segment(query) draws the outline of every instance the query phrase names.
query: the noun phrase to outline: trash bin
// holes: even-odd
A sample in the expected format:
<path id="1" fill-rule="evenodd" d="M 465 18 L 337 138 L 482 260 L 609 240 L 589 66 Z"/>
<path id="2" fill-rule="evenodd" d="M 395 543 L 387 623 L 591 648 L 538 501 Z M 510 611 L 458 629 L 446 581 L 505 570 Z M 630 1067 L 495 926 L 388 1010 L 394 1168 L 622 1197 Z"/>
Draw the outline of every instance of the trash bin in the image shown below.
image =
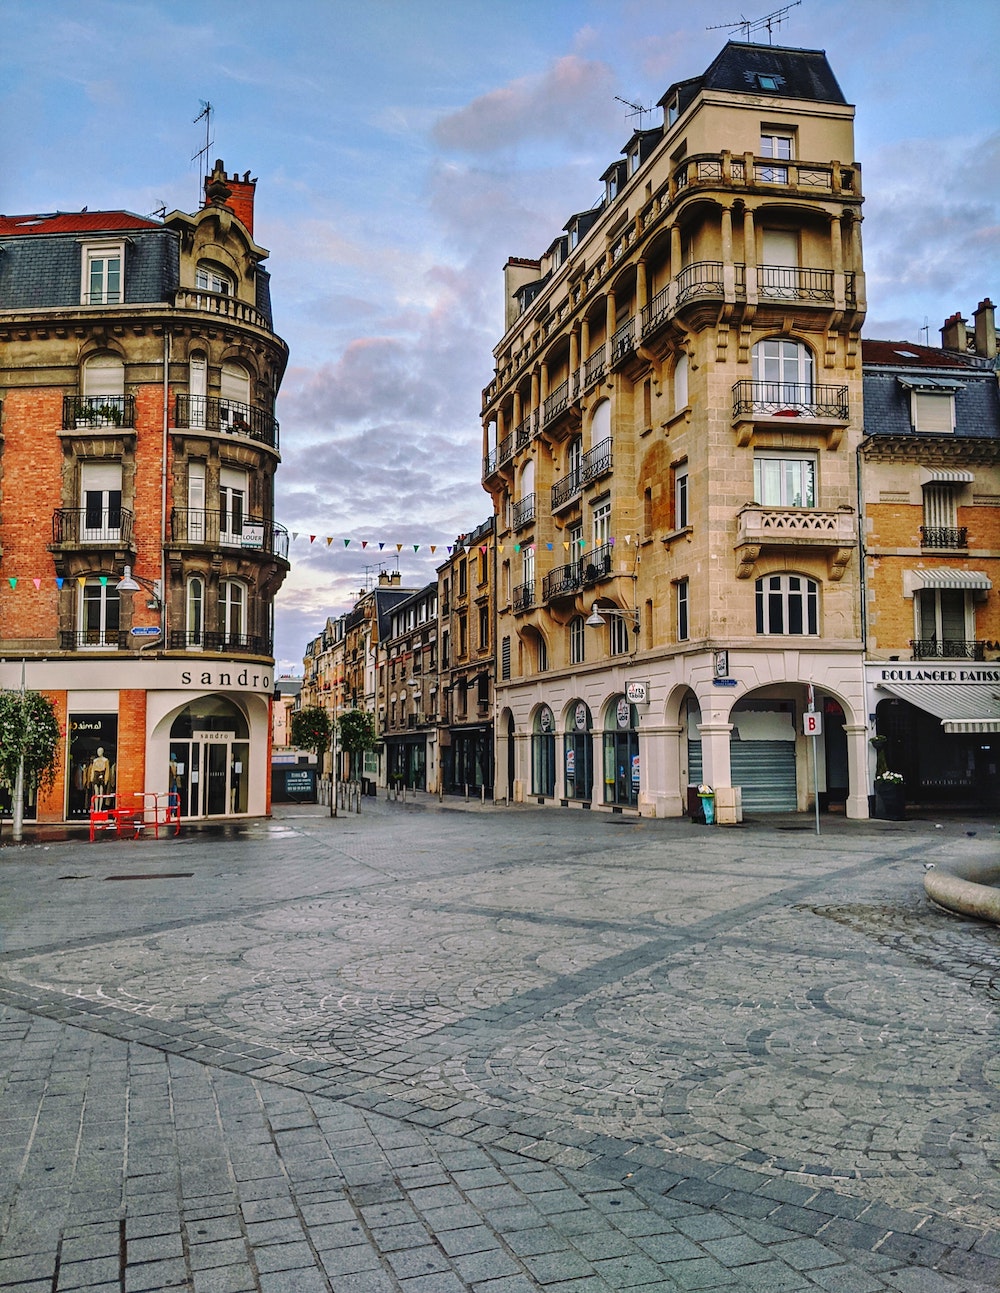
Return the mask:
<path id="1" fill-rule="evenodd" d="M 698 795 L 698 788 L 697 784 L 692 783 L 687 785 L 687 805 L 686 803 L 687 814 L 692 823 L 704 824 L 704 815 L 701 801 Z"/>
<path id="2" fill-rule="evenodd" d="M 698 796 L 701 803 L 705 824 L 714 824 L 715 820 L 715 796 L 714 792 L 710 786 L 703 784 L 698 786 Z"/>

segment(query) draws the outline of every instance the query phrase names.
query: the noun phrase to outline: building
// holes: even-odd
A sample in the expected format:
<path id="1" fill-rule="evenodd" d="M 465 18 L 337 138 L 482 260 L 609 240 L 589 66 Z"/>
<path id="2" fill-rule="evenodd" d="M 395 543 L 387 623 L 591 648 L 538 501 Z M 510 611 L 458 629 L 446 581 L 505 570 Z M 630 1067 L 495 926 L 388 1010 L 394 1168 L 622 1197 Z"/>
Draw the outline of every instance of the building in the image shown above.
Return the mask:
<path id="1" fill-rule="evenodd" d="M 438 667 L 438 584 L 436 580 L 397 602 L 388 613 L 388 627 L 379 647 L 377 668 L 379 683 L 377 706 L 377 725 L 384 747 L 386 784 L 420 790 L 438 790 L 440 774 L 438 739 L 440 693 Z"/>
<path id="2" fill-rule="evenodd" d="M 1000 408 L 994 305 L 988 298 L 980 303 L 970 330 L 959 314 L 945 322 L 941 349 L 907 342 L 863 342 L 865 435 L 860 451 L 863 502 L 867 709 L 889 768 L 904 775 L 907 801 L 922 806 L 1000 807 L 1000 562 Z"/>
<path id="3" fill-rule="evenodd" d="M 266 250 L 254 241 L 255 179 L 227 174 L 220 161 L 206 180 L 204 206 L 192 215 L 176 210 L 158 221 L 117 210 L 0 217 L 0 563 L 0 686 L 26 685 L 50 696 L 67 735 L 55 783 L 26 813 L 45 821 L 85 818 L 94 789 L 114 790 L 129 805 L 140 792 L 178 791 L 185 819 L 268 812 L 273 599 L 288 570 L 288 534 L 273 516 L 273 477 L 280 458 L 275 404 L 288 352 L 273 326 Z"/>
<path id="4" fill-rule="evenodd" d="M 445 563 L 438 567 L 438 592 L 440 627 L 440 734 L 442 787 L 445 793 L 492 798 L 494 777 L 493 755 L 494 737 L 493 711 L 495 664 L 495 527 L 492 515 L 472 532 L 458 537 Z"/>
<path id="5" fill-rule="evenodd" d="M 505 268 L 506 327 L 495 352 L 496 375 L 483 394 L 483 483 L 493 499 L 497 530 L 497 797 L 661 816 L 686 812 L 692 783 L 710 782 L 721 822 L 751 811 L 806 809 L 817 782 L 824 804 L 842 804 L 851 817 L 868 814 L 869 752 L 863 677 L 856 452 L 862 436 L 860 330 L 866 310 L 861 244 L 861 170 L 854 158 L 853 115 L 822 52 L 729 42 L 704 74 L 673 84 L 660 101 L 663 125 L 636 131 L 604 174 L 600 207 L 574 215 L 539 259 L 511 258 Z M 813 703 L 824 717 L 822 738 L 805 736 L 803 714 Z"/>

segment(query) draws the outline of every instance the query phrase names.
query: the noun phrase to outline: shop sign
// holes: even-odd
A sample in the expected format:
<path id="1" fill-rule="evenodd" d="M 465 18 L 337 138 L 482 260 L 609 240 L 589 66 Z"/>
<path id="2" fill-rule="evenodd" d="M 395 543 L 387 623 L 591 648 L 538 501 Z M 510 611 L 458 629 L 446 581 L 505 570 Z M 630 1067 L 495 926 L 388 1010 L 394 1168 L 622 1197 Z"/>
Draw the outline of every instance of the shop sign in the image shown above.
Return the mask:
<path id="1" fill-rule="evenodd" d="M 627 701 L 631 704 L 644 704 L 648 703 L 648 699 L 649 685 L 648 681 L 630 681 L 626 683 L 626 689 L 625 693 Z"/>
<path id="2" fill-rule="evenodd" d="M 585 731 L 587 727 L 588 717 L 588 710 L 585 702 L 579 702 L 575 708 L 574 723 L 576 730 L 581 731 Z"/>
<path id="3" fill-rule="evenodd" d="M 624 729 L 630 727 L 631 711 L 631 707 L 627 698 L 621 697 L 617 703 L 616 712 L 617 723 L 619 727 Z"/>
<path id="4" fill-rule="evenodd" d="M 880 672 L 880 680 L 888 682 L 926 682 L 931 683 L 954 682 L 991 683 L 1000 682 L 1000 669 L 937 668 L 905 667 L 883 668 Z"/>

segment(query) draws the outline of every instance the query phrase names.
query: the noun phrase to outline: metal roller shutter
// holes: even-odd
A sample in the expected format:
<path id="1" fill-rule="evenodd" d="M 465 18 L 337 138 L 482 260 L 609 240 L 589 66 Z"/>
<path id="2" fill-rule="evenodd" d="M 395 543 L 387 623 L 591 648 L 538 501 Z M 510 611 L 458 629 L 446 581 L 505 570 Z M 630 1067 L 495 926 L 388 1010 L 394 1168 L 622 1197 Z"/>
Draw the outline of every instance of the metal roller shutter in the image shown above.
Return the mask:
<path id="1" fill-rule="evenodd" d="M 744 812 L 793 812 L 797 811 L 795 745 L 794 741 L 733 741 L 730 750 L 732 784 L 742 787 L 742 801 Z"/>

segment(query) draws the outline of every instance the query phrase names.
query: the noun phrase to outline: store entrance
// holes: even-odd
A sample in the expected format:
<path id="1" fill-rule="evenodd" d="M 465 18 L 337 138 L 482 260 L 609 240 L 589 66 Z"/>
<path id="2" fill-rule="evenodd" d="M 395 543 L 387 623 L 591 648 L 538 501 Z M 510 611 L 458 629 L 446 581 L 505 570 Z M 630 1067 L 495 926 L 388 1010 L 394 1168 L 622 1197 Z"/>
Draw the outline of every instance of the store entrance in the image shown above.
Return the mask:
<path id="1" fill-rule="evenodd" d="M 219 697 L 206 697 L 194 702 L 178 715 L 171 727 L 169 789 L 179 795 L 181 818 L 229 816 L 247 812 L 249 773 L 249 731 L 246 718 L 234 703 Z"/>

